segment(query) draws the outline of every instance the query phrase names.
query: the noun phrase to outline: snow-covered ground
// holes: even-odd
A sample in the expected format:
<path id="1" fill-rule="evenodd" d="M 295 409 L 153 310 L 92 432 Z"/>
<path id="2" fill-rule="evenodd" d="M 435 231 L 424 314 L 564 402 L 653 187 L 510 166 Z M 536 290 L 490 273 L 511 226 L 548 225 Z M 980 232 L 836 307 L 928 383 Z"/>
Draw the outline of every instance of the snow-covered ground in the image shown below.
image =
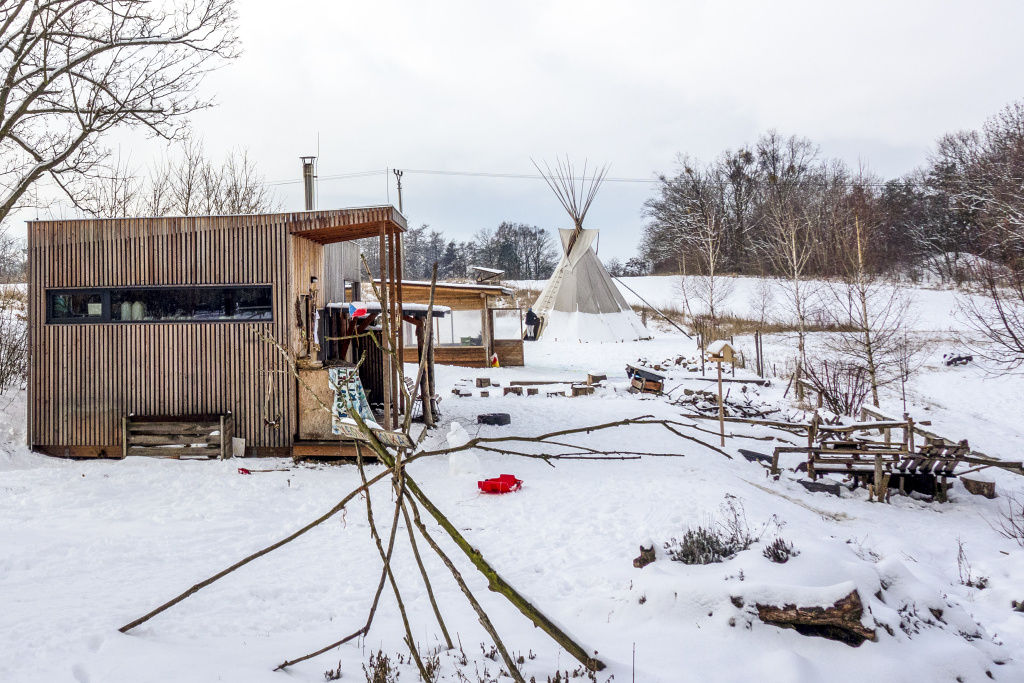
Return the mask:
<path id="1" fill-rule="evenodd" d="M 609 451 L 641 451 L 677 455 L 626 460 L 556 462 L 479 452 L 453 472 L 446 459 L 424 459 L 409 465 L 412 476 L 504 577 L 609 666 L 596 680 L 635 681 L 1024 681 L 1024 614 L 1012 611 L 1011 600 L 1024 601 L 1024 549 L 993 530 L 1009 494 L 1024 492 L 1024 477 L 994 471 L 999 499 L 971 496 L 957 482 L 947 504 L 894 495 L 890 505 L 868 503 L 863 488 L 837 496 L 807 492 L 790 472 L 773 482 L 763 467 L 738 455 L 741 448 L 768 454 L 780 442 L 731 437 L 725 448 L 733 459 L 651 425 L 576 436 L 574 442 Z M 295 466 L 289 461 L 70 461 L 41 457 L 24 450 L 24 399 L 15 395 L 0 421 L 0 682 L 323 681 L 325 669 L 340 666 L 344 680 L 364 681 L 361 665 L 379 648 L 394 656 L 404 651 L 402 626 L 394 599 L 386 591 L 369 636 L 279 673 L 274 666 L 339 639 L 363 625 L 381 568 L 360 498 L 320 528 L 212 585 L 125 636 L 118 627 L 322 514 L 359 483 L 354 466 Z M 666 400 L 626 393 L 625 363 L 695 355 L 695 344 L 680 335 L 661 333 L 652 341 L 614 344 L 527 343 L 526 367 L 485 370 L 437 367 L 444 422 L 424 443 L 426 449 L 441 447 L 452 422 L 462 423 L 471 435 L 538 434 L 648 414 L 696 425 Z M 988 455 L 1019 461 L 1024 450 L 1024 396 L 1020 379 L 993 378 L 977 363 L 950 369 L 940 359 L 955 346 L 940 342 L 910 385 L 910 413 L 941 435 L 965 439 Z M 524 655 L 523 673 L 540 681 L 577 664 L 495 593 L 434 524 L 430 524 L 513 651 Z M 865 604 L 863 624 L 876 630 L 878 640 L 856 647 L 763 624 L 756 616 L 755 603 L 827 605 L 855 588 Z M 670 561 L 661 546 L 729 503 L 741 504 L 752 527 L 769 527 L 761 543 L 722 563 L 694 567 Z M 483 656 L 491 643 L 440 561 L 423 552 L 444 616 L 469 661 L 463 666 L 452 653 L 440 653 L 442 680 L 493 680 L 501 664 Z M 482 375 L 504 385 L 515 379 L 580 380 L 588 373 L 607 373 L 609 384 L 589 397 L 453 396 L 450 388 Z M 401 524 L 394 562 L 415 637 L 425 652 L 442 642 Z M 955 293 L 919 289 L 920 329 L 940 338 L 949 334 Z M 655 305 L 667 305 L 675 296 L 670 278 L 628 278 L 626 282 Z M 478 494 L 477 479 L 512 472 L 526 483 L 521 491 L 500 497 Z M 391 491 L 383 484 L 373 488 L 375 518 L 385 537 L 390 525 Z M 760 551 L 779 534 L 800 553 L 785 564 L 770 563 Z M 962 585 L 957 560 L 959 538 L 976 577 L 990 579 L 983 591 Z M 657 562 L 637 570 L 631 561 L 649 540 L 659 549 Z M 785 406 L 784 381 L 758 390 L 760 400 Z M 510 412 L 508 427 L 477 426 L 478 413 Z M 791 343 L 782 335 L 765 339 L 768 354 L 783 361 Z M 886 413 L 902 413 L 900 398 L 890 391 L 882 399 Z M 682 432 L 716 444 L 716 437 L 687 427 Z M 730 429 L 736 435 L 769 436 L 753 427 Z M 401 680 L 418 680 L 414 668 L 403 666 Z M 282 471 L 238 474 L 238 466 Z M 753 280 L 737 284 L 737 292 L 756 290 Z M 735 292 L 735 309 L 750 298 Z"/>

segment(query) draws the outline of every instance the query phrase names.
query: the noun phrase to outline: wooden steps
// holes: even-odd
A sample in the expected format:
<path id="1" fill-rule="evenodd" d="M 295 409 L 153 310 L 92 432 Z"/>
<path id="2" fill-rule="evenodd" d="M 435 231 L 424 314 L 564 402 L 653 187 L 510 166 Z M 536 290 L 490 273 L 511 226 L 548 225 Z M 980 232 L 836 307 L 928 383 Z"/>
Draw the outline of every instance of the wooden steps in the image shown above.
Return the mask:
<path id="1" fill-rule="evenodd" d="M 231 413 L 224 415 L 142 416 L 123 417 L 123 456 L 143 456 L 181 459 L 206 458 L 228 458 L 231 454 L 231 444 L 234 431 L 233 419 Z"/>

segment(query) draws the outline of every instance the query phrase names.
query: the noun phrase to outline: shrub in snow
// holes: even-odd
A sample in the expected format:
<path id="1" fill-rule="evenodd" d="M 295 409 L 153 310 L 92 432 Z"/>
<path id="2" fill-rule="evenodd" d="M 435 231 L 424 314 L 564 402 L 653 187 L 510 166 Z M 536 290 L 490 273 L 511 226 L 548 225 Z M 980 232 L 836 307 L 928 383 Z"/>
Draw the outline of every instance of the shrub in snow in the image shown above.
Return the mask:
<path id="1" fill-rule="evenodd" d="M 774 515 L 758 532 L 750 528 L 742 504 L 732 496 L 727 495 L 725 503 L 720 507 L 718 515 L 707 520 L 704 525 L 687 528 L 682 539 L 673 538 L 663 545 L 670 559 L 688 564 L 707 564 L 721 562 L 750 547 L 759 540 L 770 524 L 780 524 Z"/>
<path id="2" fill-rule="evenodd" d="M 362 666 L 367 683 L 395 683 L 400 674 L 391 661 L 388 655 L 381 650 L 375 654 L 371 652 L 368 663 Z"/>
<path id="3" fill-rule="evenodd" d="M 716 527 L 712 525 L 707 527 L 701 526 L 688 528 L 680 541 L 675 538 L 664 544 L 666 552 L 672 560 L 688 564 L 708 564 L 720 562 L 733 556 L 741 550 L 745 549 L 735 544 Z"/>
<path id="4" fill-rule="evenodd" d="M 794 548 L 793 543 L 786 543 L 781 537 L 777 537 L 774 541 L 767 546 L 763 551 L 763 555 L 771 561 L 779 564 L 786 563 L 790 557 L 800 554 Z"/>

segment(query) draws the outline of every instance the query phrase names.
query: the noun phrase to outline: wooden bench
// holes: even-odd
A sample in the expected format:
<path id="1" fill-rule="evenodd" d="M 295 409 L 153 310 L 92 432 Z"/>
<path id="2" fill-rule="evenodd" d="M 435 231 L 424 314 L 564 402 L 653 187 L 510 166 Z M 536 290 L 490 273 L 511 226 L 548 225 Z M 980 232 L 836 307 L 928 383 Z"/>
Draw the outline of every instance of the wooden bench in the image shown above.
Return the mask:
<path id="1" fill-rule="evenodd" d="M 142 456 L 172 458 L 226 458 L 230 456 L 234 428 L 232 414 L 162 416 L 130 416 L 123 418 L 123 456 Z"/>

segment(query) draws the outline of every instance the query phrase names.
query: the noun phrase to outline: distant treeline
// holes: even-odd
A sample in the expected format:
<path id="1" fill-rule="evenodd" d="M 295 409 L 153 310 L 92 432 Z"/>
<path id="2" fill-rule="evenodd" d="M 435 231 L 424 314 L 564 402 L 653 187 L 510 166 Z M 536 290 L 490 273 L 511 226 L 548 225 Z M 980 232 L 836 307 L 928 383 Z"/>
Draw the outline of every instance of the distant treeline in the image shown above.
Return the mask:
<path id="1" fill-rule="evenodd" d="M 810 139 L 767 132 L 751 145 L 723 151 L 714 161 L 703 162 L 681 153 L 675 175 L 661 175 L 657 193 L 646 202 L 644 213 L 649 220 L 639 247 L 640 267 L 644 272 L 705 274 L 709 271 L 775 276 L 789 269 L 787 259 L 798 253 L 805 259 L 808 276 L 839 276 L 843 253 L 853 242 L 851 236 L 861 234 L 865 259 L 876 272 L 915 272 L 924 264 L 956 279 L 963 254 L 974 254 L 1016 269 L 1024 262 L 1024 102 L 1017 102 L 990 118 L 981 129 L 950 133 L 940 138 L 925 164 L 903 178 L 888 180 L 824 155 Z"/>
<path id="2" fill-rule="evenodd" d="M 505 270 L 503 279 L 548 279 L 558 262 L 559 256 L 553 237 L 543 228 L 517 223 L 502 222 L 495 230 L 481 229 L 468 241 L 458 241 L 446 238 L 443 232 L 424 225 L 406 230 L 403 241 L 405 257 L 403 275 L 405 279 L 430 279 L 433 263 L 438 262 L 438 280 L 458 279 L 471 277 L 470 266 L 480 266 Z M 370 238 L 361 245 L 371 270 L 376 274 L 379 266 L 379 241 Z"/>

